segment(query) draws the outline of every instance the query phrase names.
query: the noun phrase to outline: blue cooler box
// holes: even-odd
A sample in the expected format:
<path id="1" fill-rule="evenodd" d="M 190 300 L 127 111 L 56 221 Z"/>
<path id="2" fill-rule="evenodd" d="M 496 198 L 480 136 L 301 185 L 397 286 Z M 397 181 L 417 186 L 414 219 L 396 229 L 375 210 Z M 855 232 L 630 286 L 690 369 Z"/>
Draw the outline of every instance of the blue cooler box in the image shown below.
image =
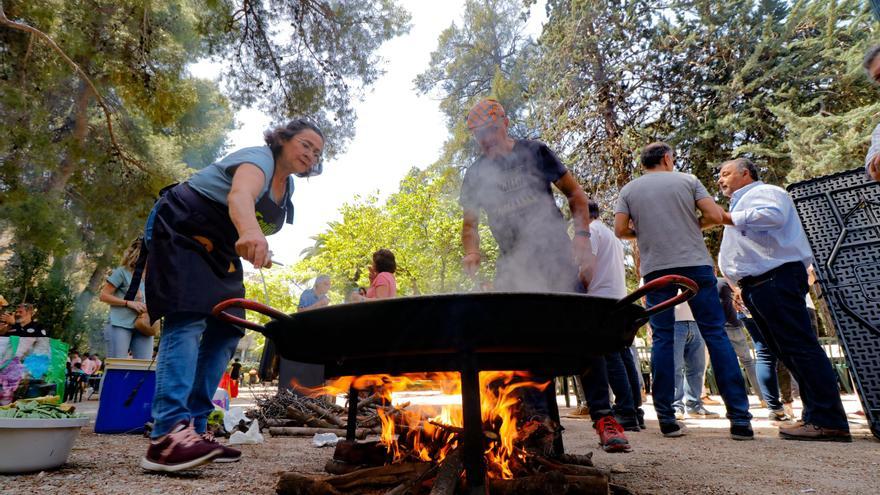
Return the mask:
<path id="1" fill-rule="evenodd" d="M 140 433 L 144 431 L 144 425 L 151 420 L 151 407 L 155 389 L 155 364 L 148 360 L 108 358 L 105 362 L 105 373 L 101 383 L 99 405 L 94 432 L 99 433 Z"/>

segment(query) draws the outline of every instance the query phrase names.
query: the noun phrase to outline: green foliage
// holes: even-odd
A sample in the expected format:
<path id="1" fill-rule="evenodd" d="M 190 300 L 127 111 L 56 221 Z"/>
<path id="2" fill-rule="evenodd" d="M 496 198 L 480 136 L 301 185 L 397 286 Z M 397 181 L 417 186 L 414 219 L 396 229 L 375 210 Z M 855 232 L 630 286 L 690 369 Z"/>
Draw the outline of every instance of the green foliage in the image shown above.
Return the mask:
<path id="1" fill-rule="evenodd" d="M 364 87 L 373 83 L 382 73 L 382 61 L 375 52 L 384 42 L 408 31 L 410 15 L 392 0 L 354 0 L 319 2 L 308 0 L 271 0 L 258 2 L 206 1 L 208 9 L 201 17 L 202 31 L 214 35 L 205 39 L 205 45 L 214 59 L 226 62 L 223 78 L 229 87 L 230 98 L 238 104 L 246 105 L 255 104 L 279 122 L 293 117 L 308 116 L 317 122 L 327 136 L 326 156 L 334 156 L 354 134 L 355 115 L 351 103 L 362 96 Z"/>
<path id="2" fill-rule="evenodd" d="M 457 194 L 460 180 L 457 171 L 444 167 L 431 167 L 424 171 L 413 170 L 401 181 L 400 190 L 381 205 L 375 196 L 359 198 L 341 208 L 341 221 L 331 224 L 329 229 L 317 237 L 316 245 L 294 269 L 312 277 L 322 272 L 331 276 L 333 290 L 339 299 L 356 286 L 369 286 L 367 266 L 371 263 L 371 254 L 379 248 L 387 248 L 395 253 L 397 264 L 396 276 L 399 294 L 414 295 L 473 290 L 477 282 L 468 279 L 463 275 L 460 264 L 462 255 L 460 239 L 461 211 L 457 203 Z M 482 280 L 491 280 L 497 250 L 485 226 L 482 232 L 484 259 Z"/>
<path id="3" fill-rule="evenodd" d="M 225 146 L 227 132 L 233 127 L 233 105 L 257 103 L 282 122 L 292 116 L 309 115 L 327 130 L 331 154 L 351 136 L 354 117 L 350 101 L 382 73 L 376 51 L 384 41 L 406 31 L 409 15 L 390 0 L 360 0 L 341 2 L 242 2 L 231 0 L 49 0 L 39 1 L 6 0 L 0 6 L 10 21 L 0 25 L 0 118 L 5 132 L 0 153 L 0 253 L 44 253 L 46 263 L 63 271 L 53 278 L 30 277 L 26 290 L 33 292 L 44 282 L 56 287 L 52 317 L 68 337 L 94 335 L 89 299 L 95 294 L 110 263 L 141 230 L 157 191 L 214 161 Z M 220 84 L 191 77 L 186 67 L 209 56 L 231 62 Z M 68 299 L 76 299 L 75 315 L 66 317 Z M 28 31 L 27 26 L 37 29 L 56 44 Z M 106 111 L 115 132 L 111 138 Z"/>
<path id="4" fill-rule="evenodd" d="M 438 49 L 432 53 L 429 68 L 414 79 L 418 92 L 439 98 L 441 111 L 445 114 L 450 136 L 445 144 L 443 155 L 438 163 L 463 167 L 476 155 L 476 149 L 467 129 L 465 119 L 472 105 L 482 98 L 491 97 L 501 102 L 511 121 L 511 134 L 520 137 L 528 137 L 534 134 L 523 116 L 527 113 L 528 66 L 532 63 L 535 52 L 534 41 L 524 34 L 527 12 L 523 11 L 523 3 L 518 0 L 495 0 L 483 1 L 469 0 L 465 3 L 462 26 L 453 24 L 442 32 L 438 40 Z"/>

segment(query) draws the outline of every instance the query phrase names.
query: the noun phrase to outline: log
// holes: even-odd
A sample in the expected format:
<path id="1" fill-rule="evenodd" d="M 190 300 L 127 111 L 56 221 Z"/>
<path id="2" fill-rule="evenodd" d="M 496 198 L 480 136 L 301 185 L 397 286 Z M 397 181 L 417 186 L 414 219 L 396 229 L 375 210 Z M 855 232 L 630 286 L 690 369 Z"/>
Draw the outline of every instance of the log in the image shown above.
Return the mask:
<path id="1" fill-rule="evenodd" d="M 348 474 L 323 478 L 321 479 L 337 490 L 344 492 L 357 488 L 372 486 L 396 486 L 404 480 L 411 480 L 417 478 L 431 468 L 430 464 L 419 462 L 417 463 L 406 463 L 382 466 L 358 470 Z"/>
<path id="2" fill-rule="evenodd" d="M 593 453 L 589 451 L 589 453 L 585 455 L 575 454 L 568 454 L 564 453 L 553 457 L 553 461 L 554 460 L 563 464 L 570 464 L 593 467 L 592 457 Z"/>
<path id="3" fill-rule="evenodd" d="M 319 415 L 317 419 L 326 421 L 339 428 L 345 428 L 346 423 L 336 416 L 335 414 L 314 402 L 310 401 L 304 401 L 302 404 L 307 408 Z"/>
<path id="4" fill-rule="evenodd" d="M 277 495 L 340 495 L 340 492 L 324 481 L 292 472 L 284 472 L 281 475 L 275 487 Z"/>
<path id="5" fill-rule="evenodd" d="M 339 428 L 339 426 L 322 419 L 317 418 L 312 415 L 308 415 L 291 406 L 287 406 L 286 412 L 287 417 L 297 422 L 301 425 L 319 428 Z"/>
<path id="6" fill-rule="evenodd" d="M 463 463 L 463 449 L 456 448 L 448 454 L 441 463 L 436 477 L 429 495 L 454 495 L 458 486 L 464 468 Z"/>
<path id="7" fill-rule="evenodd" d="M 333 433 L 340 437 L 346 437 L 346 430 L 335 428 L 301 427 L 269 427 L 269 434 L 274 437 L 293 436 L 313 436 L 320 433 Z M 356 439 L 364 439 L 373 430 L 358 428 L 356 431 Z"/>
<path id="8" fill-rule="evenodd" d="M 492 495 L 609 495 L 608 477 L 568 476 L 557 471 L 509 480 L 489 479 L 489 490 Z"/>
<path id="9" fill-rule="evenodd" d="M 350 464 L 358 465 L 377 466 L 383 465 L 390 460 L 387 452 L 387 448 L 378 441 L 361 442 L 342 440 L 336 444 L 334 452 L 333 459 L 339 461 Z"/>
<path id="10" fill-rule="evenodd" d="M 354 464 L 350 464 L 343 461 L 338 461 L 331 458 L 325 464 L 324 469 L 328 474 L 339 475 L 347 474 L 364 468 L 365 466 Z"/>
<path id="11" fill-rule="evenodd" d="M 374 394 L 363 400 L 358 402 L 357 408 L 359 411 L 369 407 L 375 408 L 376 403 L 382 399 L 379 395 Z"/>
<path id="12" fill-rule="evenodd" d="M 295 420 L 291 419 L 272 418 L 268 418 L 264 420 L 264 427 L 281 427 L 296 426 L 300 426 L 301 423 Z"/>

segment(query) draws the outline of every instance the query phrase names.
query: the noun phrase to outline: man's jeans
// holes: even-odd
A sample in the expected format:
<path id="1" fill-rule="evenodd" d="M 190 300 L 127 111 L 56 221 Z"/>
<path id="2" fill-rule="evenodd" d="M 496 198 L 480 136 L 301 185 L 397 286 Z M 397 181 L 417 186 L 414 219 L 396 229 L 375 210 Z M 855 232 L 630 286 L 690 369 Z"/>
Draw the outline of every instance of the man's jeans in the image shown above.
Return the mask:
<path id="1" fill-rule="evenodd" d="M 639 373 L 630 348 L 628 347 L 623 350 L 611 353 L 605 356 L 609 384 L 614 394 L 613 414 L 619 421 L 628 425 L 636 425 L 644 413 L 641 409 L 641 387 L 639 379 Z"/>
<path id="2" fill-rule="evenodd" d="M 735 325 L 725 324 L 725 331 L 742 366 L 745 370 L 747 374 L 749 382 L 756 395 L 761 396 L 761 391 L 756 372 L 756 360 L 752 355 L 751 350 L 742 325 Z"/>
<path id="3" fill-rule="evenodd" d="M 595 421 L 612 414 L 612 410 L 610 402 L 609 383 L 606 361 L 604 357 L 593 357 L 589 359 L 589 368 L 586 373 L 581 375 L 581 381 L 591 418 Z"/>
<path id="4" fill-rule="evenodd" d="M 675 393 L 673 405 L 675 410 L 683 413 L 686 409 L 690 411 L 702 408 L 701 394 L 704 380 L 706 367 L 705 344 L 700 334 L 697 323 L 693 321 L 676 321 L 674 328 L 675 333 L 674 338 Z"/>
<path id="5" fill-rule="evenodd" d="M 698 284 L 700 291 L 688 302 L 709 353 L 718 386 L 727 410 L 727 417 L 733 425 L 749 425 L 752 417 L 748 410 L 749 406 L 744 382 L 736 356 L 724 330 L 725 320 L 717 289 L 717 281 L 712 266 L 681 267 L 654 271 L 643 277 L 647 283 L 664 275 L 675 274 L 689 278 Z M 659 423 L 675 423 L 673 403 L 674 397 L 674 312 L 669 310 L 651 316 L 650 322 L 653 333 L 652 360 L 654 401 Z M 678 287 L 670 286 L 647 294 L 648 308 L 652 307 L 675 296 L 678 291 Z"/>
<path id="6" fill-rule="evenodd" d="M 201 434 L 206 431 L 208 416 L 213 409 L 212 399 L 217 387 L 242 335 L 237 328 L 211 317 L 194 313 L 177 313 L 166 316 L 159 347 L 156 374 L 156 389 L 152 407 L 154 425 L 151 436 L 154 440 L 166 434 L 181 420 L 193 420 L 196 431 Z"/>
<path id="7" fill-rule="evenodd" d="M 783 361 L 799 384 L 804 407 L 803 420 L 807 423 L 822 427 L 849 431 L 846 415 L 841 400 L 836 375 L 812 328 L 804 299 L 807 289 L 807 274 L 802 262 L 785 264 L 759 277 L 760 281 L 744 285 L 742 291 L 743 299 L 757 325 L 759 331 L 772 354 Z"/>

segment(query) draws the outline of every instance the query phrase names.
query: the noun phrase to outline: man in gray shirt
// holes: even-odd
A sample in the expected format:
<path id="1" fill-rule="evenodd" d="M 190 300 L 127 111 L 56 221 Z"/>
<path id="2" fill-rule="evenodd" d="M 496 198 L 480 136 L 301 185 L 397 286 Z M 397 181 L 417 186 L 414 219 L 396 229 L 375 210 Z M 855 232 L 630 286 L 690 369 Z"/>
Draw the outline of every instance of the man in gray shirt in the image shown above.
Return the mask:
<path id="1" fill-rule="evenodd" d="M 619 238 L 637 241 L 641 256 L 640 273 L 646 283 L 663 276 L 673 274 L 690 278 L 699 285 L 700 291 L 688 302 L 709 352 L 718 385 L 726 406 L 732 439 L 752 440 L 751 416 L 743 378 L 733 349 L 724 330 L 724 315 L 719 299 L 712 259 L 703 240 L 701 226 L 711 226 L 721 218 L 722 210 L 695 176 L 674 171 L 673 149 L 664 142 L 648 144 L 642 151 L 641 162 L 645 174 L 626 185 L 621 191 L 615 210 L 615 233 Z M 683 435 L 682 425 L 676 422 L 673 405 L 674 393 L 674 313 L 667 311 L 651 316 L 650 321 L 653 334 L 652 361 L 654 403 L 663 436 L 672 437 Z M 647 306 L 651 307 L 675 296 L 677 291 L 674 286 L 648 293 Z M 697 209 L 703 214 L 697 217 Z"/>

